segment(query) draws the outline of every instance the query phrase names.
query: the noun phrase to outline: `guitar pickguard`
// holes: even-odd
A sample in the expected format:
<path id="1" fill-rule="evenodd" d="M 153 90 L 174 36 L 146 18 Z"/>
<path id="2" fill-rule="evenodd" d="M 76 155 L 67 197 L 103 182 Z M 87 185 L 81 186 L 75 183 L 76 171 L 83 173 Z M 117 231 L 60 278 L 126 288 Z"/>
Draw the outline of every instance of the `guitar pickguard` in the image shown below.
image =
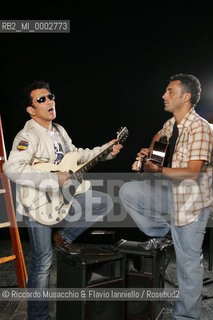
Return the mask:
<path id="1" fill-rule="evenodd" d="M 91 185 L 90 181 L 84 180 L 78 187 L 74 195 L 69 194 L 69 191 L 63 190 L 58 189 L 58 191 L 50 192 L 51 191 L 46 192 L 41 190 L 29 187 L 22 186 L 20 191 L 21 195 L 22 203 L 26 212 L 34 219 L 38 222 L 44 225 L 49 225 L 49 226 L 57 224 L 66 218 L 68 214 L 74 198 L 74 196 L 84 193 L 89 190 Z"/>

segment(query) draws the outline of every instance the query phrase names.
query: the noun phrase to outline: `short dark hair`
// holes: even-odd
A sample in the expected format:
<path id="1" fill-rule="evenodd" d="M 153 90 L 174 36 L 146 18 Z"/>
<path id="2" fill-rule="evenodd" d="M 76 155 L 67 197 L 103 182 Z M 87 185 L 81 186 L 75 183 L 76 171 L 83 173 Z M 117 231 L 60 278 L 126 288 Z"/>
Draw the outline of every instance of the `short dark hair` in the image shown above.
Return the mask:
<path id="1" fill-rule="evenodd" d="M 190 92 L 191 94 L 191 103 L 194 108 L 200 100 L 201 92 L 201 86 L 200 82 L 196 76 L 189 74 L 178 73 L 180 74 L 176 74 L 170 77 L 169 81 L 174 81 L 178 80 L 180 81 L 183 88 L 186 92 Z"/>
<path id="2" fill-rule="evenodd" d="M 48 83 L 43 80 L 36 80 L 26 86 L 23 90 L 21 100 L 22 100 L 22 104 L 25 110 L 28 106 L 31 106 L 32 104 L 32 100 L 31 93 L 33 90 L 45 88 L 46 89 L 50 92 L 51 92 L 49 83 Z"/>

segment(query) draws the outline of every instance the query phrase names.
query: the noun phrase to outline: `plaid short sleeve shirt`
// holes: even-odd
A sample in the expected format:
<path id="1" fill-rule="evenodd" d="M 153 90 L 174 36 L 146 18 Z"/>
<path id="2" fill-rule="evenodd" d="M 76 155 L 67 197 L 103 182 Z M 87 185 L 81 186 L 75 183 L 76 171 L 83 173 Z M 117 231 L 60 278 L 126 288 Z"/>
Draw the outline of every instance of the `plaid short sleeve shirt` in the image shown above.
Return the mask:
<path id="1" fill-rule="evenodd" d="M 211 124 L 197 114 L 193 107 L 185 116 L 178 125 L 178 135 L 172 160 L 172 168 L 185 168 L 188 166 L 188 162 L 192 160 L 204 160 L 204 164 L 201 172 L 197 180 L 198 181 L 189 180 L 185 180 L 178 182 L 174 182 L 173 187 L 173 192 L 175 208 L 175 224 L 178 226 L 189 224 L 190 222 L 194 221 L 202 209 L 212 204 L 212 183 L 213 161 L 213 130 Z M 169 139 L 172 134 L 173 126 L 175 121 L 174 117 L 167 121 L 159 132 L 159 134 L 164 135 Z"/>

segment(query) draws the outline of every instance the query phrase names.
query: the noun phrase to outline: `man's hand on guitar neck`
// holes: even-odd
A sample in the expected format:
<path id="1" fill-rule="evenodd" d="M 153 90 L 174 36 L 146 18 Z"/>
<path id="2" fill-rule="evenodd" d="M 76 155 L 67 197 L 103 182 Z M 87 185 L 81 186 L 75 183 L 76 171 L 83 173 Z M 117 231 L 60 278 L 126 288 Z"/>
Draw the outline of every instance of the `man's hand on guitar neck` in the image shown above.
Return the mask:
<path id="1" fill-rule="evenodd" d="M 156 165 L 151 161 L 145 158 L 146 159 L 142 160 L 143 161 L 143 165 L 142 166 L 143 170 L 142 171 L 145 172 L 155 173 L 159 172 L 159 167 Z M 135 162 L 133 163 L 132 168 L 133 171 L 141 172 L 141 169 L 141 167 L 140 169 L 138 163 L 140 160 L 141 162 L 142 157 L 137 157 Z"/>
<path id="2" fill-rule="evenodd" d="M 142 148 L 137 155 L 136 161 L 139 157 L 140 158 L 144 156 L 148 157 L 150 153 L 150 149 L 148 148 Z"/>
<path id="3" fill-rule="evenodd" d="M 132 168 L 133 171 L 141 171 L 141 164 L 142 166 L 144 165 L 145 161 L 144 162 L 145 158 L 149 157 L 150 151 L 150 149 L 148 148 L 142 148 L 137 154 L 136 161 L 133 163 Z M 142 164 L 143 162 L 143 165 Z"/>
<path id="4" fill-rule="evenodd" d="M 159 167 L 151 161 L 148 159 L 150 155 L 150 153 L 152 149 L 150 148 L 142 148 L 137 155 L 136 160 L 133 164 L 132 166 L 132 170 L 138 172 L 142 172 L 140 171 L 154 173 L 161 172 L 161 169 L 159 172 Z"/>
<path id="5" fill-rule="evenodd" d="M 119 140 L 116 139 L 114 139 L 110 141 L 109 144 L 109 145 L 113 145 L 112 152 L 111 150 L 111 155 L 114 156 L 118 154 L 123 147 L 123 145 L 119 143 L 117 143 L 115 142 Z"/>

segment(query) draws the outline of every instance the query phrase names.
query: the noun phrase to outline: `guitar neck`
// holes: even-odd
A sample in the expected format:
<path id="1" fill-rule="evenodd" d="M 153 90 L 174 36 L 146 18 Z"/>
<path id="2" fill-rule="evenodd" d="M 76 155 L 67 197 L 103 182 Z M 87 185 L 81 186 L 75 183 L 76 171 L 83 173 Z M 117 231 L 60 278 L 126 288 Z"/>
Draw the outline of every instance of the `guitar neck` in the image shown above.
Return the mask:
<path id="1" fill-rule="evenodd" d="M 112 150 L 114 145 L 118 143 L 123 143 L 126 139 L 128 135 L 128 129 L 125 127 L 124 127 L 118 132 L 117 133 L 117 138 L 114 143 L 110 145 L 103 150 L 89 161 L 83 165 L 75 172 L 73 174 L 77 180 L 81 180 L 84 172 L 88 171 L 89 170 L 100 161 L 109 154 Z"/>
<path id="2" fill-rule="evenodd" d="M 112 151 L 113 147 L 114 144 L 109 146 L 107 147 L 98 154 L 93 158 L 82 166 L 81 168 L 77 170 L 74 174 L 77 179 L 81 177 L 82 177 L 82 175 L 93 167 L 106 156 Z"/>

